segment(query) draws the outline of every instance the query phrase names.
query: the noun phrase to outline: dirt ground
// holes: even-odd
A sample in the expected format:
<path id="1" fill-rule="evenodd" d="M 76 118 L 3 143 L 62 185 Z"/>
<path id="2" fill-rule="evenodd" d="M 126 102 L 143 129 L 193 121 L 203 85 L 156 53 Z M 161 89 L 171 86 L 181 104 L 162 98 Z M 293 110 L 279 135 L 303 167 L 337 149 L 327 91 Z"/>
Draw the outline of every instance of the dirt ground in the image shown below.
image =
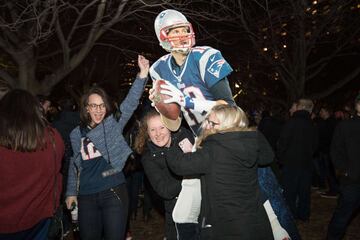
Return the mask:
<path id="1" fill-rule="evenodd" d="M 331 218 L 334 209 L 336 205 L 336 199 L 330 199 L 322 198 L 314 191 L 312 195 L 311 217 L 309 222 L 305 223 L 298 223 L 298 227 L 303 240 L 321 240 L 325 239 L 328 224 Z M 164 220 L 162 216 L 155 211 L 152 211 L 152 216 L 146 223 L 144 220 L 141 213 L 141 209 L 139 209 L 139 215 L 136 220 L 131 220 L 130 229 L 131 227 L 132 240 L 163 240 L 163 230 Z M 360 214 L 358 214 L 352 221 L 348 228 L 344 240 L 360 240 Z M 69 236 L 66 240 L 74 240 L 73 236 Z"/>

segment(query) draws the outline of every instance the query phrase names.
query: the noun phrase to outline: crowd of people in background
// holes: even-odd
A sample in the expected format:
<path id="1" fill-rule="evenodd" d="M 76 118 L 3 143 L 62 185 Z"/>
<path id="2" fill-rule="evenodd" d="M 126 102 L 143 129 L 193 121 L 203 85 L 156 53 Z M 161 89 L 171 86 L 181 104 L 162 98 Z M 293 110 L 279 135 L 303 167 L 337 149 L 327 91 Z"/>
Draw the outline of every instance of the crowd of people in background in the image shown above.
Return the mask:
<path id="1" fill-rule="evenodd" d="M 151 66 L 145 57 L 138 55 L 139 72 L 124 100 L 116 104 L 102 88 L 96 86 L 87 90 L 78 102 L 68 97 L 56 102 L 43 95 L 35 96 L 24 90 L 12 89 L 3 95 L 0 102 L 0 239 L 47 239 L 51 218 L 59 208 L 63 213 L 61 238 L 72 230 L 70 211 L 75 205 L 79 211 L 78 221 L 80 238 L 84 240 L 93 239 L 131 239 L 130 222 L 138 219 L 138 207 L 142 204 L 144 221 L 149 221 L 153 207 L 165 215 L 164 240 L 230 239 L 273 239 L 278 240 L 301 239 L 295 222 L 308 222 L 311 215 L 311 191 L 317 191 L 323 198 L 337 198 L 337 203 L 325 239 L 342 239 L 353 215 L 360 206 L 360 93 L 355 99 L 352 112 L 339 111 L 326 104 L 319 104 L 305 97 L 296 100 L 282 116 L 267 109 L 247 110 L 233 100 L 227 77 L 233 70 L 218 50 L 210 47 L 195 47 L 195 36 L 191 25 L 184 15 L 174 10 L 165 10 L 155 19 L 155 31 L 161 46 L 170 53 L 162 57 Z M 156 108 L 155 88 L 149 91 L 149 101 L 140 102 L 149 75 L 154 82 L 161 79 L 167 80 L 160 93 L 170 96 L 165 103 L 177 103 L 182 112 L 177 119 L 171 119 Z"/>

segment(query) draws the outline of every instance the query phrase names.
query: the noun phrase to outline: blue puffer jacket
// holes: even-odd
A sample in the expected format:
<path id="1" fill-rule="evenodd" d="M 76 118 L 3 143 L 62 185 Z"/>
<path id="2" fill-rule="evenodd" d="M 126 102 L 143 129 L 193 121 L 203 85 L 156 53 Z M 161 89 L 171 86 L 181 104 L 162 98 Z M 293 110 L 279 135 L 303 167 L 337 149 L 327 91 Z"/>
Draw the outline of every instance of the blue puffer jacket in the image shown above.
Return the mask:
<path id="1" fill-rule="evenodd" d="M 116 172 L 121 172 L 129 155 L 132 151 L 125 140 L 122 133 L 125 126 L 131 117 L 137 107 L 147 79 L 142 79 L 137 77 L 125 99 L 120 106 L 121 116 L 118 122 L 112 114 L 102 121 L 103 122 L 89 132 L 86 135 L 93 143 L 107 161 L 109 161 L 114 168 Z M 78 126 L 71 132 L 70 137 L 73 150 L 74 153 L 70 161 L 68 176 L 66 196 L 77 196 L 81 169 L 81 155 L 80 151 L 81 145 L 81 136 L 80 127 Z M 125 178 L 122 173 L 122 182 L 125 182 Z"/>

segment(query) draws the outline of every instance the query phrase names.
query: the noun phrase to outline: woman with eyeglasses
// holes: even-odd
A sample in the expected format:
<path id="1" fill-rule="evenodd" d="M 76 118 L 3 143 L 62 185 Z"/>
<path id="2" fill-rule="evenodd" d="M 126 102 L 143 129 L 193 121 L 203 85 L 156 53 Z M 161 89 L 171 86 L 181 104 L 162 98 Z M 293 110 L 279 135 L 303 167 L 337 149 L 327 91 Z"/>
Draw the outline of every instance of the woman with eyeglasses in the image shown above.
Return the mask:
<path id="1" fill-rule="evenodd" d="M 70 163 L 66 195 L 66 200 L 67 208 L 71 209 L 75 203 L 79 210 L 79 220 L 80 238 L 84 240 L 95 239 L 117 240 L 125 238 L 125 229 L 127 220 L 128 208 L 128 196 L 125 183 L 125 178 L 122 171 L 128 157 L 132 151 L 126 142 L 122 133 L 125 126 L 128 121 L 137 107 L 145 85 L 147 80 L 149 68 L 149 62 L 145 57 L 138 55 L 138 64 L 140 71 L 126 97 L 115 112 L 108 96 L 104 90 L 98 87 L 94 87 L 88 90 L 82 97 L 80 109 L 80 125 L 72 131 L 70 137 L 74 153 Z"/>
<path id="2" fill-rule="evenodd" d="M 222 105 L 216 105 L 202 123 L 202 130 L 196 142 L 196 152 L 181 154 L 174 156 L 176 149 L 169 149 L 166 155 L 167 162 L 171 170 L 181 176 L 201 174 L 201 188 L 202 194 L 201 211 L 202 219 L 205 219 L 202 229 L 209 229 L 209 232 L 203 235 L 204 239 L 227 239 L 258 240 L 273 239 L 273 235 L 268 216 L 261 200 L 258 180 L 257 169 L 259 164 L 266 165 L 273 159 L 273 153 L 270 146 L 261 133 L 248 128 L 248 121 L 244 112 L 238 106 Z"/>

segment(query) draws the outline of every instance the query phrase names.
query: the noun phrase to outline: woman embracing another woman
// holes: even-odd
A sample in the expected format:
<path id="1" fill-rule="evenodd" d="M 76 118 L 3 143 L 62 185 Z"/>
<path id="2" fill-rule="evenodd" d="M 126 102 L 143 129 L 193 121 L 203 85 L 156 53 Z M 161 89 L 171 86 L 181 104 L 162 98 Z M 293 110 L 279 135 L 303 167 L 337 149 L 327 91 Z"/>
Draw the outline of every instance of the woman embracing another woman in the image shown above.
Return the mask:
<path id="1" fill-rule="evenodd" d="M 249 128 L 247 118 L 243 110 L 236 106 L 224 105 L 216 105 L 211 111 L 203 123 L 201 133 L 196 142 L 196 152 L 179 154 L 175 157 L 176 149 L 170 148 L 166 155 L 167 162 L 171 170 L 175 173 L 182 176 L 201 174 L 201 185 L 202 197 L 200 218 L 202 239 L 219 239 L 226 240 L 239 239 L 258 240 L 273 239 L 273 235 L 270 223 L 262 201 L 258 180 L 257 169 L 259 164 L 264 165 L 273 160 L 273 152 L 262 134 Z"/>

